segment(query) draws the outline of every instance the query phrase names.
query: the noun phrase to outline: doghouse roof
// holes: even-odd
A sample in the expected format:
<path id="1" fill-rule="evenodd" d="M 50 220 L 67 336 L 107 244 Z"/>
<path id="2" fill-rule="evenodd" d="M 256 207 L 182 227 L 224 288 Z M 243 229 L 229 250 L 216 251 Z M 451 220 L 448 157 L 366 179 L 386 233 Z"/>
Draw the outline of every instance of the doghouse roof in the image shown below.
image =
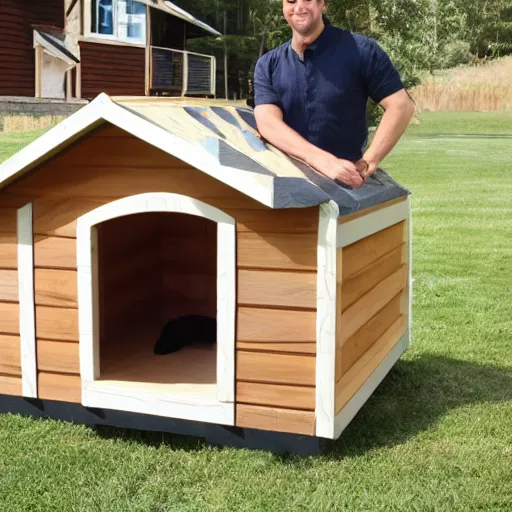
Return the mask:
<path id="1" fill-rule="evenodd" d="M 271 208 L 279 209 L 315 206 L 333 200 L 338 206 L 341 215 L 347 215 L 407 195 L 408 191 L 380 169 L 359 189 L 351 189 L 341 185 L 314 170 L 306 164 L 284 153 L 260 139 L 252 110 L 219 100 L 180 98 L 112 98 L 103 93 L 89 104 L 63 121 L 0 165 L 0 189 L 56 154 L 87 133 L 106 122 L 114 125 L 234 188 Z"/>

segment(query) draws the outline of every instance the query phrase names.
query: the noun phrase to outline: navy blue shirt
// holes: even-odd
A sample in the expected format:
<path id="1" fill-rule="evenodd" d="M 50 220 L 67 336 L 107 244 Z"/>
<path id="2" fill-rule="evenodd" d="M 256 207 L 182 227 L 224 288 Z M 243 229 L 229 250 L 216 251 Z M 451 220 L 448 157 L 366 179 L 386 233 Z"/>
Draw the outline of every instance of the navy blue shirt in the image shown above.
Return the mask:
<path id="1" fill-rule="evenodd" d="M 263 104 L 274 104 L 280 107 L 284 115 L 284 122 L 312 143 L 340 158 L 356 161 L 362 157 L 367 141 L 366 109 L 369 96 L 377 104 L 384 98 L 404 87 L 398 72 L 387 55 L 373 39 L 338 28 L 328 24 L 314 43 L 306 49 L 302 60 L 292 48 L 290 41 L 272 50 L 260 58 L 256 64 L 254 78 L 255 106 Z"/>

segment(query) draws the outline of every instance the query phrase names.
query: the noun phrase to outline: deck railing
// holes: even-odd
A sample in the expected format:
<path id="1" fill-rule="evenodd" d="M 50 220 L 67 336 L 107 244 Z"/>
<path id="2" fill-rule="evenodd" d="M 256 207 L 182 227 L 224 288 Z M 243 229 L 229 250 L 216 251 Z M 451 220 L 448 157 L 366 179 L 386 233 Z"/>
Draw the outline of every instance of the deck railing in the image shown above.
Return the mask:
<path id="1" fill-rule="evenodd" d="M 215 57 L 187 51 L 151 46 L 150 51 L 151 72 L 150 87 L 152 93 L 167 93 L 173 95 L 183 96 L 188 95 L 215 96 L 216 92 L 215 76 L 216 70 L 216 62 Z"/>

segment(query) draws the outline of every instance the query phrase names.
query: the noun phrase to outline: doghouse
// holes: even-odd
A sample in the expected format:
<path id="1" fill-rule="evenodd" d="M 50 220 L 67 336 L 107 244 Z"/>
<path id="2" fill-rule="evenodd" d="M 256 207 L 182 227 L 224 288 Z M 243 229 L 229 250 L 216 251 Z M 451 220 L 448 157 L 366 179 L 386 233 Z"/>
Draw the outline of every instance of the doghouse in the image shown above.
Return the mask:
<path id="1" fill-rule="evenodd" d="M 360 190 L 343 187 L 260 139 L 251 110 L 223 101 L 157 98 L 112 98 L 102 94 L 89 104 L 0 165 L 0 411 L 24 411 L 75 420 L 93 415 L 97 423 L 114 424 L 114 412 L 127 424 L 149 429 L 160 418 L 160 428 L 195 433 L 198 426 L 223 429 L 241 439 L 272 432 L 304 439 L 337 439 L 409 345 L 411 315 L 411 220 L 409 192 L 380 169 Z M 213 348 L 192 345 L 166 356 L 153 355 L 153 344 L 167 319 L 189 313 L 216 317 L 217 343 Z"/>

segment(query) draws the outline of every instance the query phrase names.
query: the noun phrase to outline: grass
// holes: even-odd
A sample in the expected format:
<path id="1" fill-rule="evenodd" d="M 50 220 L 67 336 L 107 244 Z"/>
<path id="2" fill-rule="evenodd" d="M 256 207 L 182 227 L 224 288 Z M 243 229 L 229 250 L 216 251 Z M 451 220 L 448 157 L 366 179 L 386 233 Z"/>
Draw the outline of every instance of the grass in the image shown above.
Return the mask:
<path id="1" fill-rule="evenodd" d="M 100 511 L 104 512 L 223 511 L 512 511 L 512 304 L 509 291 L 512 277 L 512 144 L 508 138 L 462 138 L 437 136 L 476 131 L 482 135 L 511 131 L 502 114 L 468 114 L 463 123 L 446 114 L 423 114 L 421 126 L 412 126 L 383 167 L 413 192 L 414 266 L 413 346 L 399 362 L 335 444 L 321 457 L 303 458 L 207 446 L 193 438 L 103 428 L 95 429 L 48 420 L 36 420 L 10 415 L 0 415 L 0 511 Z M 0 135 L 0 145 L 8 142 L 10 153 L 22 140 Z"/>
<path id="2" fill-rule="evenodd" d="M 410 91 L 421 111 L 427 110 L 436 112 L 441 111 L 500 111 L 506 109 L 512 109 L 512 89 L 510 85 L 512 78 L 512 57 L 508 56 L 475 66 L 463 66 L 447 70 L 438 71 L 432 76 L 427 77 L 422 84 Z"/>

